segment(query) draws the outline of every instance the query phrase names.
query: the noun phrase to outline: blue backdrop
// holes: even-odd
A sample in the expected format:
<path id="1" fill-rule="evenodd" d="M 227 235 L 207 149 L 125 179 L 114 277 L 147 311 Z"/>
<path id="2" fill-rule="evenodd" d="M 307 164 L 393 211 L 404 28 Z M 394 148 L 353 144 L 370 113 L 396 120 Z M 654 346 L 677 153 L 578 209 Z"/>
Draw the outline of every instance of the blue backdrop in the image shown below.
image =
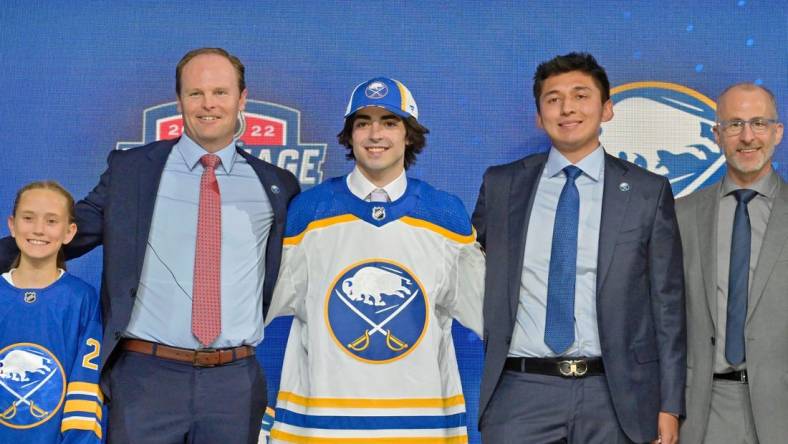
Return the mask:
<path id="1" fill-rule="evenodd" d="M 0 188 L 0 203 L 9 213 L 15 190 L 28 181 L 45 178 L 60 180 L 79 199 L 96 184 L 110 150 L 137 144 L 165 134 L 174 117 L 174 68 L 183 53 L 198 46 L 220 46 L 239 56 L 246 66 L 251 111 L 258 115 L 248 130 L 246 140 L 255 153 L 298 172 L 305 186 L 348 171 L 351 167 L 336 139 L 349 93 L 356 84 L 379 74 L 397 78 L 410 88 L 420 107 L 421 121 L 431 129 L 427 147 L 409 173 L 460 196 L 471 212 L 484 169 L 547 148 L 549 142 L 536 127 L 531 78 L 538 63 L 559 54 L 580 50 L 591 52 L 608 71 L 614 91 L 616 117 L 602 129 L 607 150 L 670 177 L 678 195 L 706 185 L 725 171 L 711 135 L 715 97 L 731 82 L 754 81 L 770 87 L 776 93 L 780 114 L 785 116 L 788 88 L 788 8 L 785 0 L 670 1 L 295 1 L 121 1 L 5 1 L 0 9 L 0 161 L 3 178 Z M 475 420 L 482 355 L 480 341 L 462 328 L 454 330 L 467 399 L 472 442 L 478 442 Z M 272 400 L 276 389 L 288 321 L 278 321 L 267 331 L 261 359 L 268 373 Z M 100 250 L 72 263 L 72 271 L 98 286 L 101 254 Z M 781 176 L 788 175 L 787 153 L 779 146 L 774 158 Z"/>

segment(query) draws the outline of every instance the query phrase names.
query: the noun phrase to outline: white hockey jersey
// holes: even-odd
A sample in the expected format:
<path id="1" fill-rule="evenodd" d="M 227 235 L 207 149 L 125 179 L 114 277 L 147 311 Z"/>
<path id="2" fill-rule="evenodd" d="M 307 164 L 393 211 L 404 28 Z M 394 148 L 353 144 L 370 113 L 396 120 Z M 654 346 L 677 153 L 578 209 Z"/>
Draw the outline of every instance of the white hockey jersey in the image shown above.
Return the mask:
<path id="1" fill-rule="evenodd" d="M 271 438 L 275 442 L 342 442 L 347 439 L 357 443 L 467 443 L 465 403 L 451 334 L 452 318 L 481 335 L 482 325 L 484 258 L 463 205 L 458 198 L 410 178 L 404 195 L 392 203 L 366 202 L 351 194 L 344 177 L 332 179 L 297 196 L 290 206 L 284 243 L 283 264 L 268 317 L 294 314 L 285 355 Z"/>

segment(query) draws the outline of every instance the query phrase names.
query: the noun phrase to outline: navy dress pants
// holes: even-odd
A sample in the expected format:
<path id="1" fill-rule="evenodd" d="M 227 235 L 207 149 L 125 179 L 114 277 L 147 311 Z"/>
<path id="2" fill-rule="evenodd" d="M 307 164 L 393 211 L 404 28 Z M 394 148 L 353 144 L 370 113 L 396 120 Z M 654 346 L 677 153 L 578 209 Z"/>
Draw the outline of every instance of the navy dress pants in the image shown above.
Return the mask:
<path id="1" fill-rule="evenodd" d="M 614 411 L 607 384 L 604 376 L 588 376 L 576 379 L 510 371 L 505 371 L 480 424 L 483 444 L 631 444 L 619 425 Z"/>
<path id="2" fill-rule="evenodd" d="M 108 403 L 109 417 L 107 433 L 108 444 L 251 444 L 257 442 L 267 398 L 265 378 L 263 372 L 254 356 L 217 367 L 194 367 L 188 363 L 178 362 L 128 351 L 120 351 L 121 355 L 110 369 L 109 378 L 111 398 Z"/>

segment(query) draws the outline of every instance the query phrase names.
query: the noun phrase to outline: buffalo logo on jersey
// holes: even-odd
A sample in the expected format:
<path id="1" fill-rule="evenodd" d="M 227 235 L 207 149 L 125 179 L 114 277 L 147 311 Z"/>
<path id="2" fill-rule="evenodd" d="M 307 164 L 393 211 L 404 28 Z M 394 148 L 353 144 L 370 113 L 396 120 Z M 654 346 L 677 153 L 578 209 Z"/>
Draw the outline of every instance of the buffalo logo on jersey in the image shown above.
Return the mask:
<path id="1" fill-rule="evenodd" d="M 428 323 L 428 302 L 423 287 L 413 273 L 400 265 L 384 259 L 374 259 L 355 264 L 341 272 L 334 280 L 326 297 L 325 313 L 329 331 L 337 344 L 354 358 L 371 363 L 385 363 L 404 357 L 417 347 L 426 330 Z"/>
<path id="2" fill-rule="evenodd" d="M 718 180 L 724 173 L 725 159 L 714 141 L 712 129 L 715 123 L 715 103 L 703 94 L 681 85 L 663 82 L 635 82 L 612 88 L 611 95 L 614 105 L 615 118 L 603 125 L 601 140 L 608 153 L 668 178 L 676 197 L 681 197 Z"/>
<path id="3" fill-rule="evenodd" d="M 26 429 L 38 426 L 47 421 L 59 411 L 65 395 L 65 377 L 63 369 L 54 354 L 40 345 L 29 343 L 16 343 L 0 350 L 0 424 L 17 429 Z"/>
<path id="4" fill-rule="evenodd" d="M 243 132 L 239 137 L 239 146 L 252 155 L 292 172 L 298 179 L 303 190 L 321 182 L 323 175 L 322 169 L 325 158 L 326 144 L 314 143 L 301 143 L 300 138 L 300 111 L 280 104 L 249 99 L 245 106 Z M 118 142 L 116 148 L 123 150 L 133 148 L 156 141 L 177 138 L 182 134 L 183 128 L 182 115 L 177 112 L 176 101 L 146 108 L 143 113 L 143 140 L 138 142 Z"/>

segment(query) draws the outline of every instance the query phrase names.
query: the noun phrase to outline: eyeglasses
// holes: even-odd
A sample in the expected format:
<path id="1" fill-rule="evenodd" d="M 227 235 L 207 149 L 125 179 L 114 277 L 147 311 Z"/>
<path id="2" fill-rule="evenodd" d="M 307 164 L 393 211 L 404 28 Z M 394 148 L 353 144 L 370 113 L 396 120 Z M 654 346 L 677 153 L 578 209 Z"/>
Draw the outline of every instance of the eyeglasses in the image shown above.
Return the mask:
<path id="1" fill-rule="evenodd" d="M 762 134 L 768 131 L 771 125 L 777 123 L 777 119 L 769 119 L 760 117 L 756 117 L 746 121 L 740 119 L 736 119 L 718 122 L 718 126 L 726 136 L 733 136 L 741 134 L 745 126 L 749 125 L 753 133 Z"/>

